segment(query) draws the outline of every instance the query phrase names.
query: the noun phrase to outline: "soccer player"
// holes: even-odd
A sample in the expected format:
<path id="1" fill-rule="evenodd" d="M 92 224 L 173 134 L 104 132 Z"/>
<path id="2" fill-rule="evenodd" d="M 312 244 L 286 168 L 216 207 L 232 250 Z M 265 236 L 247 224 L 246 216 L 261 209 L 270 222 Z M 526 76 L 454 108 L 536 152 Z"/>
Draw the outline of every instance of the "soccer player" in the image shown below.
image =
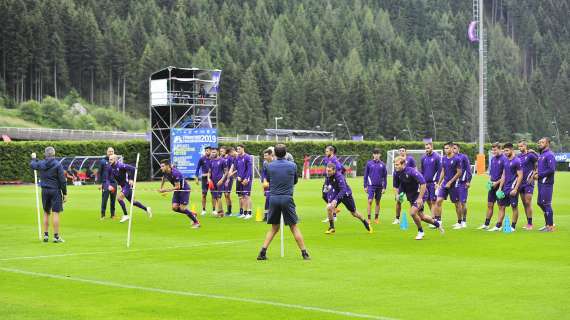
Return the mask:
<path id="1" fill-rule="evenodd" d="M 467 206 L 468 192 L 472 178 L 471 165 L 469 159 L 467 155 L 460 152 L 460 144 L 455 143 L 453 147 L 454 154 L 458 157 L 462 171 L 461 176 L 456 183 L 456 186 L 459 200 L 456 209 L 457 216 L 458 222 L 453 225 L 453 229 L 461 229 L 467 227 L 466 221 L 467 211 Z"/>
<path id="2" fill-rule="evenodd" d="M 415 159 L 407 154 L 407 151 L 405 147 L 400 147 L 398 151 L 399 152 L 399 156 L 405 159 L 406 165 L 407 166 L 414 168 L 416 168 L 416 164 Z M 396 216 L 392 224 L 399 224 L 400 222 L 401 208 L 401 204 L 399 196 L 400 192 L 394 184 L 394 182 L 393 181 L 393 185 L 396 196 Z M 395 174 L 395 172 L 394 171 L 393 174 L 393 178 Z"/>
<path id="3" fill-rule="evenodd" d="M 208 188 L 208 175 L 211 147 L 207 146 L 204 149 L 204 155 L 200 158 L 196 167 L 195 175 L 196 179 L 196 184 L 200 183 L 198 182 L 199 177 L 201 177 L 202 201 L 202 216 L 206 214 L 206 207 Z M 215 211 L 214 205 L 213 209 L 214 213 Z"/>
<path id="4" fill-rule="evenodd" d="M 231 190 L 233 185 L 233 178 L 228 176 L 232 165 L 234 162 L 234 157 L 230 155 L 233 149 L 232 147 L 228 148 L 223 146 L 220 149 L 220 155 L 225 161 L 225 177 L 224 182 L 222 186 L 222 193 L 225 199 L 227 211 L 225 212 L 226 216 L 231 216 L 232 212 Z"/>
<path id="5" fill-rule="evenodd" d="M 373 199 L 375 201 L 375 217 L 374 221 L 377 225 L 379 223 L 380 201 L 382 196 L 385 192 L 387 185 L 387 170 L 385 164 L 380 159 L 380 149 L 374 149 L 372 155 L 373 159 L 367 162 L 364 173 L 364 189 L 368 196 L 368 205 L 367 209 L 368 217 L 368 223 L 371 224 L 371 212 Z"/>
<path id="6" fill-rule="evenodd" d="M 406 160 L 402 157 L 397 157 L 394 161 L 395 176 L 394 174 L 395 183 L 400 191 L 405 193 L 408 200 L 411 206 L 410 213 L 418 229 L 418 233 L 415 239 L 418 240 L 422 240 L 424 236 L 424 232 L 421 223 L 423 221 L 428 223 L 439 229 L 443 233 L 444 231 L 443 226 L 436 220 L 430 216 L 424 215 L 423 211 L 424 207 L 424 202 L 427 198 L 427 185 L 423 176 L 416 168 L 406 166 Z"/>
<path id="7" fill-rule="evenodd" d="M 351 188 L 349 187 L 343 174 L 339 171 L 334 163 L 329 163 L 326 168 L 327 177 L 326 184 L 328 190 L 327 199 L 330 199 L 327 205 L 327 209 L 329 222 L 329 227 L 325 234 L 335 234 L 334 213 L 337 206 L 342 203 L 353 216 L 361 221 L 368 232 L 373 234 L 373 230 L 367 220 L 363 218 L 361 214 L 356 210 L 356 206 L 352 194 Z"/>
<path id="8" fill-rule="evenodd" d="M 60 237 L 59 230 L 60 224 L 59 213 L 63 211 L 63 204 L 67 199 L 67 190 L 66 179 L 64 174 L 64 170 L 60 163 L 55 158 L 55 150 L 52 146 L 45 148 L 44 152 L 45 160 L 37 160 L 36 153 L 31 154 L 31 161 L 30 165 L 31 169 L 39 171 L 40 183 L 42 190 L 42 204 L 44 212 L 43 219 L 43 233 L 44 231 L 43 242 L 49 242 L 49 221 L 51 214 L 54 234 L 54 238 L 53 242 L 58 243 L 62 243 L 65 241 Z"/>
<path id="9" fill-rule="evenodd" d="M 209 163 L 208 177 L 209 183 L 213 188 L 211 191 L 211 195 L 214 200 L 214 209 L 218 217 L 224 217 L 224 213 L 222 205 L 222 196 L 224 181 L 225 176 L 226 160 L 220 157 L 219 156 L 217 148 L 213 147 L 211 150 L 211 157 Z"/>
<path id="10" fill-rule="evenodd" d="M 261 172 L 261 176 L 260 179 L 263 187 L 265 199 L 264 214 L 264 221 L 267 221 L 267 217 L 269 210 L 270 197 L 269 182 L 267 178 L 267 172 L 269 164 L 273 161 L 273 149 L 269 148 L 264 150 L 263 154 L 264 160 Z"/>
<path id="11" fill-rule="evenodd" d="M 161 184 L 159 190 L 160 193 L 173 192 L 172 201 L 172 211 L 184 214 L 192 221 L 192 228 L 196 229 L 200 227 L 200 224 L 194 213 L 187 209 L 189 203 L 190 193 L 190 186 L 184 178 L 181 172 L 177 168 L 173 167 L 168 159 L 163 159 L 160 164 L 160 168 L 163 174 Z M 164 188 L 165 181 L 168 181 L 172 184 L 173 188 Z"/>
<path id="12" fill-rule="evenodd" d="M 420 170 L 426 182 L 426 187 L 427 201 L 430 211 L 431 211 L 434 206 L 437 199 L 437 196 L 435 192 L 435 183 L 439 180 L 440 176 L 441 164 L 441 156 L 437 153 L 433 151 L 433 143 L 428 141 L 425 145 L 425 153 L 422 157 L 420 161 L 421 166 Z"/>
<path id="13" fill-rule="evenodd" d="M 311 260 L 305 246 L 303 237 L 300 230 L 297 225 L 298 221 L 295 205 L 293 197 L 294 187 L 298 180 L 297 173 L 297 168 L 295 163 L 284 159 L 286 154 L 286 147 L 282 144 L 275 145 L 276 160 L 269 163 L 267 167 L 267 173 L 266 178 L 269 183 L 270 201 L 270 207 L 267 222 L 271 227 L 267 234 L 257 260 L 267 260 L 266 252 L 268 247 L 280 228 L 280 222 L 281 216 L 283 216 L 284 224 L 288 226 L 293 234 L 298 246 L 301 251 L 301 255 L 304 260 Z"/>
<path id="14" fill-rule="evenodd" d="M 485 230 L 489 229 L 490 222 L 493 215 L 494 208 L 494 204 L 498 201 L 496 193 L 499 188 L 501 183 L 503 179 L 502 175 L 504 171 L 504 167 L 508 159 L 502 153 L 501 147 L 500 143 L 496 142 L 492 144 L 491 150 L 492 154 L 491 161 L 489 169 L 490 181 L 488 182 L 489 188 L 487 200 L 488 202 L 486 218 L 484 224 L 477 229 Z"/>
<path id="15" fill-rule="evenodd" d="M 344 168 L 338 159 L 336 155 L 337 151 L 336 147 L 332 145 L 325 146 L 325 156 L 322 162 L 325 168 L 325 175 L 324 173 L 325 180 L 323 184 L 322 198 L 328 205 L 329 201 L 327 197 L 328 191 L 325 190 L 326 183 L 327 179 L 326 174 L 326 168 L 329 163 L 335 164 L 336 170 L 344 174 Z M 334 220 L 336 221 L 337 215 L 341 210 L 336 209 L 333 215 Z M 324 223 L 329 221 L 327 213 L 327 217 L 322 221 Z"/>
<path id="16" fill-rule="evenodd" d="M 500 189 L 505 194 L 504 198 L 499 200 L 499 212 L 498 221 L 494 227 L 488 230 L 488 231 L 492 232 L 501 230 L 501 228 L 505 214 L 506 207 L 511 206 L 513 214 L 511 227 L 514 232 L 518 219 L 518 191 L 523 178 L 523 173 L 521 164 L 519 158 L 515 156 L 513 143 L 506 143 L 503 147 L 503 153 L 507 158 L 504 168 L 502 180 L 500 184 Z"/>
<path id="17" fill-rule="evenodd" d="M 518 156 L 523 170 L 523 179 L 520 186 L 519 193 L 525 212 L 527 219 L 527 224 L 522 228 L 528 230 L 533 230 L 533 220 L 532 198 L 534 190 L 534 175 L 536 171 L 538 156 L 535 151 L 528 149 L 528 144 L 524 139 L 518 142 L 518 146 L 520 153 Z"/>
<path id="18" fill-rule="evenodd" d="M 109 163 L 109 157 L 114 154 L 114 150 L 112 147 L 108 147 L 106 153 L 106 157 L 102 159 L 99 164 L 99 182 L 102 185 L 98 188 L 102 191 L 101 214 L 101 219 L 105 218 L 107 203 L 109 199 L 110 202 L 110 216 L 112 220 L 115 216 L 115 210 L 117 183 L 113 178 L 107 179 Z M 103 182 L 108 180 L 112 188 L 108 188 L 110 187 Z M 110 189 L 114 192 L 109 191 Z"/>
<path id="19" fill-rule="evenodd" d="M 538 180 L 538 198 L 537 203 L 544 213 L 545 221 L 545 226 L 539 229 L 540 231 L 547 232 L 554 232 L 553 209 L 551 205 L 553 192 L 554 178 L 556 167 L 556 162 L 555 157 L 550 148 L 550 139 L 546 137 L 542 137 L 538 142 L 540 154 L 538 161 L 537 171 L 534 176 L 534 180 Z"/>
<path id="20" fill-rule="evenodd" d="M 442 166 L 440 178 L 436 186 L 436 191 L 437 197 L 436 204 L 434 207 L 434 218 L 438 221 L 440 225 L 443 224 L 441 218 L 443 201 L 449 196 L 452 203 L 454 203 L 457 211 L 461 210 L 460 207 L 459 196 L 456 184 L 462 173 L 460 161 L 455 155 L 453 148 L 454 142 L 449 142 L 444 145 L 445 156 L 442 159 Z"/>
<path id="21" fill-rule="evenodd" d="M 237 218 L 252 219 L 251 204 L 251 199 L 250 199 L 252 184 L 252 159 L 251 155 L 247 154 L 243 145 L 239 145 L 237 148 L 236 169 L 236 194 L 239 196 L 240 206 L 243 210 L 240 209 L 240 214 Z"/>
<path id="22" fill-rule="evenodd" d="M 109 158 L 110 168 L 109 166 L 110 173 L 107 175 L 109 180 L 112 176 L 121 188 L 118 201 L 123 211 L 123 216 L 120 221 L 122 223 L 129 220 L 129 217 L 124 200 L 125 198 L 130 201 L 132 201 L 132 196 L 133 178 L 135 171 L 135 167 L 118 161 L 118 155 L 111 155 Z M 147 207 L 138 201 L 134 201 L 133 205 L 143 210 L 148 214 L 149 218 L 152 218 L 152 212 L 150 207 Z M 107 185 L 110 181 L 106 181 Z"/>

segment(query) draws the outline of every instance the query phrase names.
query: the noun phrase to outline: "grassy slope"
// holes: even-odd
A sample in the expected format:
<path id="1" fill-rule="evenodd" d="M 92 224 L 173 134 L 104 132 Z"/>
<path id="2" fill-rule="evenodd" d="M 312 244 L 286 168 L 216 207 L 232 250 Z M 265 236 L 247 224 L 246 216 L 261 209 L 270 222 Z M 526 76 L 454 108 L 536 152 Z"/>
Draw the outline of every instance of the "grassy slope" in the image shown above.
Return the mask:
<path id="1" fill-rule="evenodd" d="M 569 213 L 570 205 L 570 174 L 559 173 L 554 204 L 558 232 L 551 234 L 518 231 L 513 234 L 483 232 L 473 229 L 483 221 L 485 196 L 484 179 L 477 176 L 471 191 L 469 229 L 458 231 L 448 229 L 445 236 L 429 229 L 423 242 L 414 241 L 415 230 L 402 231 L 390 224 L 393 214 L 392 191 L 383 198 L 382 220 L 374 235 L 365 234 L 361 224 L 343 211 L 337 224 L 337 235 L 324 236 L 323 207 L 319 192 L 322 181 L 301 181 L 296 191 L 296 201 L 302 220 L 301 227 L 313 260 L 309 262 L 302 261 L 290 234 L 286 232 L 286 256 L 281 260 L 277 241 L 269 250 L 269 261 L 259 263 L 255 258 L 267 227 L 263 223 L 226 218 L 219 220 L 209 216 L 202 218 L 203 229 L 191 230 L 186 217 L 169 212 L 170 201 L 152 191 L 158 184 L 144 183 L 139 188 L 140 200 L 154 208 L 155 216 L 151 221 L 136 210 L 131 252 L 124 247 L 127 226 L 111 220 L 98 221 L 99 194 L 94 186 L 70 187 L 70 199 L 63 217 L 65 244 L 44 244 L 37 241 L 33 187 L 0 187 L 0 235 L 0 267 L 123 284 L 179 291 L 265 300 L 401 319 L 444 319 L 565 318 L 570 310 L 567 301 L 570 291 Z M 347 316 L 244 302 L 153 292 L 19 274 L 0 270 L 0 318 L 5 319 L 157 319 L 207 318 L 212 319 L 286 319 L 335 319 Z M 351 181 L 360 212 L 365 210 L 365 200 L 360 178 Z M 5 258 L 90 252 L 94 254 L 11 260 Z M 447 227 L 454 223 L 452 208 L 448 203 L 444 209 L 444 217 Z M 262 197 L 258 189 L 254 194 L 255 207 L 261 206 Z M 536 207 L 535 224 L 542 225 L 543 218 Z M 239 243 L 211 244 L 218 240 L 243 241 Z M 193 192 L 193 203 L 197 203 L 199 193 Z"/>

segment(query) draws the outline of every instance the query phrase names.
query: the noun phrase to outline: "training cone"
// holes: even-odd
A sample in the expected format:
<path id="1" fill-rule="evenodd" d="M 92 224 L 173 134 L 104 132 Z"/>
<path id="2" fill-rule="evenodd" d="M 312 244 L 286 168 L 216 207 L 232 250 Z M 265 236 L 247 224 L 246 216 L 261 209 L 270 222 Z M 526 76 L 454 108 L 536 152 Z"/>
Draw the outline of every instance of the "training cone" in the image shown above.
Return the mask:
<path id="1" fill-rule="evenodd" d="M 400 229 L 403 230 L 407 230 L 408 228 L 408 224 L 407 215 L 405 211 L 402 211 L 400 222 Z"/>
<path id="2" fill-rule="evenodd" d="M 257 208 L 256 211 L 255 221 L 258 222 L 262 222 L 263 220 L 263 214 L 259 208 Z"/>
<path id="3" fill-rule="evenodd" d="M 502 230 L 505 233 L 512 233 L 512 229 L 510 219 L 508 215 L 506 216 L 505 217 L 504 224 Z"/>

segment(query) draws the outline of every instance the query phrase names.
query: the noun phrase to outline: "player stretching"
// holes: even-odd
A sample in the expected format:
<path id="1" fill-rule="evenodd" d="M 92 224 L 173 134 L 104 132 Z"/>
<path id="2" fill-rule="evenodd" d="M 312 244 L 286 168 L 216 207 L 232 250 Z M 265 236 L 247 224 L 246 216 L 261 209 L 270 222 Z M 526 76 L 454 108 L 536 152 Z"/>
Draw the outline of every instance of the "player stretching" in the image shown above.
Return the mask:
<path id="1" fill-rule="evenodd" d="M 529 149 L 526 141 L 522 140 L 518 142 L 518 146 L 520 153 L 518 156 L 523 170 L 523 179 L 519 189 L 519 193 L 525 212 L 527 219 L 527 224 L 523 228 L 527 230 L 533 230 L 533 220 L 532 198 L 534 190 L 534 176 L 538 159 L 538 156 L 535 151 Z"/>
<path id="2" fill-rule="evenodd" d="M 411 156 L 407 155 L 407 151 L 405 147 L 399 147 L 401 148 L 397 151 L 399 152 L 399 156 L 405 159 L 405 165 L 414 168 L 416 168 L 416 164 L 415 159 Z M 393 184 L 394 189 L 396 196 L 396 216 L 392 224 L 399 224 L 400 222 L 401 208 L 401 204 L 399 196 L 398 196 L 401 191 Z M 395 174 L 395 172 L 394 171 L 393 174 L 393 178 Z"/>
<path id="3" fill-rule="evenodd" d="M 460 162 L 460 166 L 462 170 L 461 176 L 456 183 L 457 192 L 458 194 L 459 206 L 456 207 L 456 210 L 458 222 L 453 225 L 453 229 L 461 229 L 467 227 L 466 221 L 467 211 L 467 206 L 468 192 L 470 184 L 472 178 L 471 165 L 469 159 L 467 155 L 460 152 L 460 148 L 459 144 L 455 143 L 453 147 L 454 154 L 455 154 Z"/>
<path id="4" fill-rule="evenodd" d="M 107 175 L 108 179 L 112 176 L 121 188 L 118 201 L 123 211 L 123 216 L 120 221 L 122 223 L 129 220 L 129 217 L 124 200 L 125 198 L 130 201 L 132 201 L 132 196 L 133 178 L 135 171 L 135 167 L 118 161 L 118 155 L 111 155 L 109 158 L 110 167 L 109 165 L 110 174 Z M 152 218 L 152 212 L 150 207 L 147 207 L 138 201 L 134 201 L 133 205 L 143 210 L 148 214 L 149 218 Z M 106 181 L 105 184 L 109 185 L 110 181 Z"/>
<path id="5" fill-rule="evenodd" d="M 330 228 L 324 233 L 331 234 L 335 233 L 334 214 L 336 207 L 342 202 L 346 208 L 353 216 L 361 221 L 368 232 L 373 234 L 373 230 L 367 220 L 363 218 L 361 214 L 356 210 L 356 206 L 352 194 L 351 188 L 349 187 L 343 174 L 337 170 L 335 163 L 329 163 L 326 168 L 327 179 L 325 183 L 328 191 L 327 198 L 331 200 L 327 203 L 327 209 Z"/>
<path id="6" fill-rule="evenodd" d="M 208 174 L 210 158 L 211 149 L 208 145 L 204 149 L 204 155 L 200 158 L 196 167 L 195 176 L 196 180 L 196 184 L 199 184 L 199 178 L 201 182 L 202 196 L 202 216 L 206 214 L 206 207 L 208 188 Z M 212 200 L 212 209 L 215 214 L 215 209 L 213 203 L 213 197 Z"/>
<path id="7" fill-rule="evenodd" d="M 420 172 L 421 172 L 426 182 L 426 187 L 427 201 L 430 211 L 431 211 L 435 204 L 437 197 L 435 187 L 435 183 L 439 181 L 441 166 L 441 156 L 437 153 L 433 151 L 433 143 L 428 141 L 425 145 L 425 153 L 422 157 L 420 162 L 421 164 Z"/>
<path id="8" fill-rule="evenodd" d="M 172 211 L 184 214 L 192 221 L 192 228 L 199 228 L 200 224 L 194 213 L 187 209 L 189 203 L 190 191 L 190 187 L 180 171 L 176 168 L 172 167 L 168 159 L 162 159 L 160 166 L 163 175 L 159 191 L 160 193 L 173 192 L 172 201 Z M 168 181 L 172 184 L 173 188 L 164 188 L 165 181 Z"/>
<path id="9" fill-rule="evenodd" d="M 459 160 L 455 155 L 453 151 L 453 142 L 449 142 L 444 145 L 445 156 L 442 159 L 442 170 L 440 178 L 436 186 L 437 199 L 434 209 L 434 217 L 441 225 L 442 223 L 441 217 L 443 201 L 449 196 L 451 201 L 455 204 L 457 211 L 461 212 L 458 191 L 456 186 L 456 182 L 460 177 L 462 173 L 461 165 Z"/>
<path id="10" fill-rule="evenodd" d="M 444 232 L 443 226 L 436 220 L 429 216 L 424 215 L 423 211 L 424 207 L 424 202 L 427 198 L 427 186 L 424 177 L 417 169 L 410 167 L 406 167 L 406 162 L 404 157 L 397 157 L 394 161 L 395 174 L 394 175 L 395 183 L 400 191 L 405 193 L 408 200 L 411 206 L 410 213 L 418 229 L 418 233 L 415 239 L 418 240 L 422 240 L 424 236 L 424 232 L 421 223 L 421 221 L 427 222 L 440 230 L 440 232 Z"/>
<path id="11" fill-rule="evenodd" d="M 542 137 L 538 142 L 540 154 L 538 161 L 537 173 L 534 174 L 534 179 L 538 180 L 538 196 L 537 205 L 543 210 L 545 219 L 545 226 L 539 229 L 540 231 L 547 232 L 554 232 L 553 211 L 551 204 L 552 200 L 554 178 L 556 163 L 555 157 L 550 148 L 550 139 L 546 137 Z"/>
<path id="12" fill-rule="evenodd" d="M 512 143 L 506 143 L 503 147 L 503 153 L 508 158 L 504 166 L 503 178 L 500 184 L 500 189 L 505 194 L 504 198 L 499 200 L 499 212 L 498 221 L 494 227 L 488 230 L 490 232 L 502 230 L 501 228 L 505 214 L 506 207 L 510 205 L 513 213 L 511 226 L 513 231 L 515 231 L 516 224 L 518 220 L 518 191 L 523 178 L 523 173 L 520 161 L 515 155 L 513 149 L 514 147 Z"/>
<path id="13" fill-rule="evenodd" d="M 492 145 L 491 151 L 493 155 L 491 158 L 491 163 L 489 169 L 490 180 L 488 183 L 488 195 L 487 199 L 488 201 L 488 205 L 486 217 L 484 224 L 477 229 L 484 230 L 489 229 L 490 222 L 493 215 L 494 208 L 494 204 L 498 201 L 497 196 L 497 192 L 502 181 L 502 176 L 507 159 L 502 153 L 501 147 L 499 143 L 495 141 Z"/>
<path id="14" fill-rule="evenodd" d="M 224 214 L 222 204 L 222 196 L 225 174 L 225 170 L 226 160 L 220 157 L 219 158 L 218 149 L 214 147 L 215 148 L 211 148 L 211 157 L 209 163 L 209 167 L 208 176 L 209 184 L 213 186 L 211 191 L 211 195 L 214 200 L 214 212 L 217 212 L 217 217 L 224 217 Z"/>
<path id="15" fill-rule="evenodd" d="M 387 170 L 385 164 L 380 159 L 380 149 L 374 149 L 372 154 L 373 158 L 367 162 L 364 173 L 364 189 L 368 196 L 368 205 L 367 209 L 368 217 L 368 223 L 371 224 L 371 210 L 373 199 L 375 200 L 375 217 L 374 221 L 377 225 L 379 222 L 380 202 L 382 194 L 384 194 L 387 186 Z"/>
<path id="16" fill-rule="evenodd" d="M 261 176 L 260 179 L 263 187 L 265 199 L 264 214 L 263 221 L 267 221 L 267 216 L 269 211 L 270 195 L 268 176 L 268 168 L 269 164 L 273 161 L 273 149 L 269 148 L 264 150 L 263 154 L 264 160 L 261 172 Z"/>
<path id="17" fill-rule="evenodd" d="M 327 179 L 326 174 L 326 168 L 330 162 L 331 163 L 335 164 L 336 170 L 342 174 L 344 174 L 344 168 L 338 159 L 336 155 L 337 151 L 336 147 L 331 145 L 327 145 L 325 149 L 325 157 L 322 162 L 322 163 L 325 168 L 324 180 L 322 194 L 322 198 L 328 205 L 329 201 L 327 197 L 328 191 L 325 190 L 326 182 Z M 334 220 L 336 221 L 337 215 L 340 211 L 337 207 L 333 215 Z M 327 212 L 327 217 L 321 222 L 325 223 L 329 221 Z"/>

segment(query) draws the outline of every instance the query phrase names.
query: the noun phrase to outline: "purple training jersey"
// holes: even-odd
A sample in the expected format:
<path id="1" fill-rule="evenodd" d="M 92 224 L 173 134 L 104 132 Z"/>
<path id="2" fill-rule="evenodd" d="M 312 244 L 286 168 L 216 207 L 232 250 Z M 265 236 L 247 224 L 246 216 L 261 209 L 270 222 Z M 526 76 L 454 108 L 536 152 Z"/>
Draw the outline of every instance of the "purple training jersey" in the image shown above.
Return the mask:
<path id="1" fill-rule="evenodd" d="M 196 177 L 203 176 L 207 175 L 209 169 L 209 165 L 210 159 L 208 156 L 205 155 L 200 158 L 196 167 L 195 175 Z"/>
<path id="2" fill-rule="evenodd" d="M 247 179 L 251 182 L 252 174 L 252 159 L 251 155 L 245 153 L 242 155 L 238 155 L 236 159 L 235 160 L 236 165 L 235 165 L 237 173 L 237 177 L 241 178 L 243 180 Z"/>
<path id="3" fill-rule="evenodd" d="M 209 167 L 210 177 L 214 182 L 217 182 L 224 176 L 225 172 L 226 164 L 226 160 L 223 158 L 217 157 L 219 158 L 210 159 L 209 163 Z"/>
<path id="4" fill-rule="evenodd" d="M 462 174 L 458 180 L 458 184 L 465 184 L 471 182 L 472 178 L 471 166 L 470 161 L 467 155 L 460 153 L 456 155 L 458 156 L 460 162 L 460 166 L 462 170 Z"/>
<path id="5" fill-rule="evenodd" d="M 182 174 L 177 168 L 173 167 L 170 173 L 164 173 L 164 178 L 170 182 L 174 187 L 176 183 L 180 183 L 180 190 L 190 190 L 190 186 L 184 178 Z"/>
<path id="6" fill-rule="evenodd" d="M 455 155 L 450 158 L 446 156 L 442 158 L 442 169 L 444 170 L 444 174 L 443 185 L 444 185 L 451 181 L 456 174 L 457 174 L 457 170 L 460 169 L 461 171 L 461 163 L 457 156 L 456 157 Z"/>
<path id="7" fill-rule="evenodd" d="M 386 189 L 387 181 L 387 170 L 385 164 L 381 160 L 375 161 L 377 160 L 369 160 L 366 165 L 364 173 L 364 188 L 370 187 L 381 187 L 382 189 Z"/>
<path id="8" fill-rule="evenodd" d="M 430 153 L 432 154 L 427 154 L 427 153 L 423 155 L 420 162 L 421 166 L 420 171 L 423 175 L 423 176 L 427 183 L 432 183 L 438 181 L 440 177 L 441 165 L 441 156 L 435 152 Z"/>
<path id="9" fill-rule="evenodd" d="M 500 155 L 494 156 L 491 158 L 491 162 L 490 166 L 489 171 L 490 178 L 492 182 L 495 182 L 501 179 L 507 159 L 505 155 L 501 154 Z"/>
<path id="10" fill-rule="evenodd" d="M 554 184 L 554 177 L 556 166 L 556 162 L 555 157 L 551 150 L 547 149 L 542 151 L 538 159 L 538 166 L 537 170 L 538 174 L 538 181 L 539 185 L 542 184 L 547 184 L 551 185 Z"/>
<path id="11" fill-rule="evenodd" d="M 505 180 L 503 187 L 503 191 L 507 194 L 513 190 L 516 185 L 517 181 L 517 177 L 518 171 L 522 171 L 522 167 L 519 159 L 515 156 L 512 160 L 507 158 L 504 168 L 504 172 Z"/>
<path id="12" fill-rule="evenodd" d="M 129 188 L 128 181 L 129 180 L 133 179 L 135 171 L 135 167 L 121 162 L 117 162 L 113 165 L 111 165 L 111 174 L 117 182 L 117 184 L 123 188 Z M 110 183 L 110 181 L 107 181 L 106 184 Z"/>
<path id="13" fill-rule="evenodd" d="M 524 153 L 520 153 L 518 156 L 519 160 L 520 160 L 523 172 L 523 180 L 520 185 L 532 185 L 535 183 L 529 183 L 529 180 L 532 181 L 532 177 L 535 167 L 536 164 L 538 160 L 538 156 L 536 153 L 532 152 L 528 152 Z"/>

